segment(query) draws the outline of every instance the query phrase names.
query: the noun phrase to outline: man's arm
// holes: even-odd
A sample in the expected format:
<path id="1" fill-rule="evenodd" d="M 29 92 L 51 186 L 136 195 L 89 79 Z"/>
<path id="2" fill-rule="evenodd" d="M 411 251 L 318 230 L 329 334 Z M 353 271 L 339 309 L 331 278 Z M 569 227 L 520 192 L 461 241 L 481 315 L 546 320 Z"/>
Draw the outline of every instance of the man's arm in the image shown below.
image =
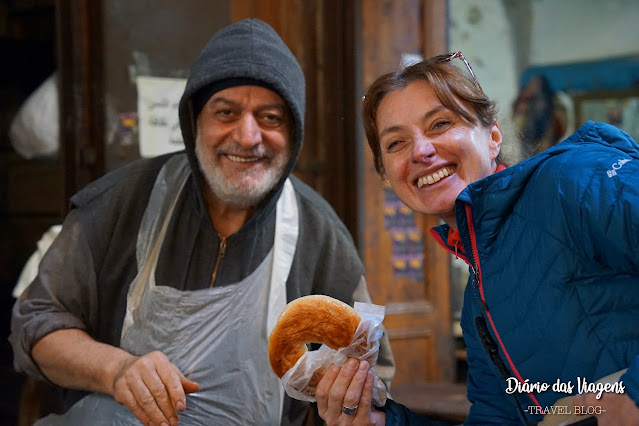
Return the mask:
<path id="1" fill-rule="evenodd" d="M 86 332 L 76 329 L 65 329 L 52 332 L 38 341 L 32 349 L 32 356 L 46 377 L 53 382 L 63 387 L 104 393 L 112 395 L 116 401 L 124 405 L 144 424 L 178 424 L 178 412 L 184 410 L 186 406 L 185 394 L 199 390 L 199 385 L 185 378 L 175 365 L 171 363 L 165 355 L 157 351 L 138 357 L 118 348 L 95 341 Z"/>
<path id="2" fill-rule="evenodd" d="M 44 375 L 52 382 L 62 387 L 79 390 L 112 394 L 112 386 L 114 379 L 114 372 L 118 366 L 133 356 L 118 348 L 97 342 L 90 337 L 86 332 L 78 329 L 64 329 L 55 331 L 45 336 L 34 345 L 32 351 L 32 356 Z"/>
<path id="3" fill-rule="evenodd" d="M 14 352 L 14 363 L 17 370 L 66 388 L 101 392 L 111 395 L 119 402 L 128 407 L 142 422 L 168 423 L 173 416 L 177 420 L 177 409 L 183 407 L 184 394 L 197 389 L 197 384 L 184 379 L 175 366 L 161 353 L 156 351 L 138 358 L 116 347 L 98 342 L 89 335 L 97 326 L 98 299 L 94 259 L 94 255 L 85 233 L 84 217 L 91 216 L 75 209 L 66 217 L 62 230 L 40 262 L 38 275 L 17 301 L 13 310 L 10 339 Z"/>

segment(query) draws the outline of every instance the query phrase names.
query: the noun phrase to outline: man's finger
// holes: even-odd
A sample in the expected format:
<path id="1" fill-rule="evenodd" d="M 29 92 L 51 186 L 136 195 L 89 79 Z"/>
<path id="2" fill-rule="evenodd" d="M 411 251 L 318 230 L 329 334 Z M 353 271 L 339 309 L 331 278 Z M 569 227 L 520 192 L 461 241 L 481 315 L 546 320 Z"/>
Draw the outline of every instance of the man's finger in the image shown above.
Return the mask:
<path id="1" fill-rule="evenodd" d="M 168 363 L 166 366 L 158 367 L 157 373 L 165 386 L 167 394 L 167 405 L 161 409 L 166 413 L 166 407 L 171 407 L 172 414 L 177 416 L 177 411 L 183 411 L 185 407 L 185 392 L 182 384 L 182 380 L 184 377 L 175 365 Z"/>
<path id="2" fill-rule="evenodd" d="M 142 379 L 131 381 L 130 386 L 131 391 L 135 397 L 137 404 L 145 413 L 153 424 L 160 424 L 163 422 L 169 423 L 170 417 L 166 418 L 158 406 L 153 395 L 151 393 Z"/>
<path id="3" fill-rule="evenodd" d="M 177 425 L 178 421 L 178 416 L 167 385 L 174 387 L 176 381 L 180 390 L 181 388 L 177 374 L 172 374 L 162 373 L 162 378 L 159 371 L 153 371 L 151 372 L 146 372 L 143 377 L 144 384 L 152 396 L 156 405 L 162 413 L 163 417 L 168 420 L 170 425 Z"/>
<path id="4" fill-rule="evenodd" d="M 122 397 L 118 402 L 122 404 L 127 407 L 138 420 L 143 424 L 149 424 L 150 418 L 143 409 L 139 405 L 135 397 L 132 392 L 127 389 L 122 391 Z"/>
<path id="5" fill-rule="evenodd" d="M 181 385 L 183 390 L 186 394 L 195 392 L 199 391 L 200 387 L 200 385 L 196 382 L 192 381 L 184 376 L 181 372 L 179 372 Z"/>

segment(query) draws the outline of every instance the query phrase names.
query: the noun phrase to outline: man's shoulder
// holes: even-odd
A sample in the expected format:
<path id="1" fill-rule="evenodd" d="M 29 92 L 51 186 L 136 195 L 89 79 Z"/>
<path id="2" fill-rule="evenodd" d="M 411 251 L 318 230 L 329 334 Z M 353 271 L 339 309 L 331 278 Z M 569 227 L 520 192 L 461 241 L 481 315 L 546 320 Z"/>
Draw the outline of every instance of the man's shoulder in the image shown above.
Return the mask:
<path id="1" fill-rule="evenodd" d="M 300 223 L 309 225 L 307 231 L 311 230 L 325 236 L 329 234 L 342 236 L 352 240 L 352 236 L 342 221 L 328 201 L 308 185 L 295 176 L 291 175 L 290 179 L 298 196 L 300 211 Z"/>
<path id="2" fill-rule="evenodd" d="M 135 197 L 148 198 L 151 189 L 160 170 L 166 161 L 175 154 L 168 154 L 161 156 L 152 158 L 136 160 L 126 165 L 111 171 L 86 186 L 74 195 L 70 200 L 73 207 L 83 207 L 97 202 L 114 199 L 112 197 Z"/>
<path id="3" fill-rule="evenodd" d="M 339 220 L 339 219 L 332 206 L 323 197 L 307 184 L 293 175 L 291 174 L 290 179 L 297 194 L 300 202 L 304 205 L 308 205 L 317 210 L 319 215 L 327 216 L 332 220 Z"/>

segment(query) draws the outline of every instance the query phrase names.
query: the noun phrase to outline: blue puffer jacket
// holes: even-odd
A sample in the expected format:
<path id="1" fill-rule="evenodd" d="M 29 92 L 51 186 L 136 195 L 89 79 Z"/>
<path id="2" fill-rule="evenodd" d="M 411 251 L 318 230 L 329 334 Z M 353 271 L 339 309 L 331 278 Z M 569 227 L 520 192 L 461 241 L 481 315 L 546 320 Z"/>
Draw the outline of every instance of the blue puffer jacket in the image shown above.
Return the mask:
<path id="1" fill-rule="evenodd" d="M 463 245 L 461 256 L 469 263 L 472 272 L 465 292 L 462 325 L 469 365 L 468 398 L 473 405 L 466 424 L 517 424 L 541 421 L 543 411 L 568 393 L 553 391 L 552 385 L 559 381 L 573 386 L 573 394 L 579 393 L 578 381 L 591 383 L 614 372 L 629 368 L 621 377 L 623 391 L 639 405 L 639 146 L 625 133 L 610 125 L 588 122 L 564 142 L 514 166 L 472 184 L 461 193 L 456 202 L 457 223 Z M 506 394 L 511 377 L 531 383 L 548 383 L 550 390 Z M 449 228 L 445 224 L 432 230 L 439 242 L 454 253 L 455 248 L 446 245 Z M 407 415 L 395 406 L 387 411 L 391 419 Z M 492 350 L 490 341 L 494 342 L 494 363 L 488 354 Z"/>

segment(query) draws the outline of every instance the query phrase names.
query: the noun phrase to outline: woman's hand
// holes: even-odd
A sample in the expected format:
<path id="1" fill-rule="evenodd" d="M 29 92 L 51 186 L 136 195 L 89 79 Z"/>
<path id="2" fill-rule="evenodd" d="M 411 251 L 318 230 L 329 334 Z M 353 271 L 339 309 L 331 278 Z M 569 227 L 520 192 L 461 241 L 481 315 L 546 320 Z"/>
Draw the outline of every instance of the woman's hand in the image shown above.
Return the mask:
<path id="1" fill-rule="evenodd" d="M 580 406 L 582 411 L 586 413 L 593 411 L 599 426 L 639 426 L 639 409 L 635 403 L 629 396 L 625 394 L 603 393 L 600 399 L 596 398 L 596 393 L 577 394 L 573 399 L 574 406 Z"/>
<path id="2" fill-rule="evenodd" d="M 369 370 L 368 362 L 350 358 L 342 367 L 333 365 L 329 368 L 317 386 L 316 396 L 319 414 L 327 425 L 383 425 L 385 421 L 385 413 L 376 410 L 372 407 L 373 375 Z M 352 414 L 348 414 L 349 409 L 357 408 Z"/>

